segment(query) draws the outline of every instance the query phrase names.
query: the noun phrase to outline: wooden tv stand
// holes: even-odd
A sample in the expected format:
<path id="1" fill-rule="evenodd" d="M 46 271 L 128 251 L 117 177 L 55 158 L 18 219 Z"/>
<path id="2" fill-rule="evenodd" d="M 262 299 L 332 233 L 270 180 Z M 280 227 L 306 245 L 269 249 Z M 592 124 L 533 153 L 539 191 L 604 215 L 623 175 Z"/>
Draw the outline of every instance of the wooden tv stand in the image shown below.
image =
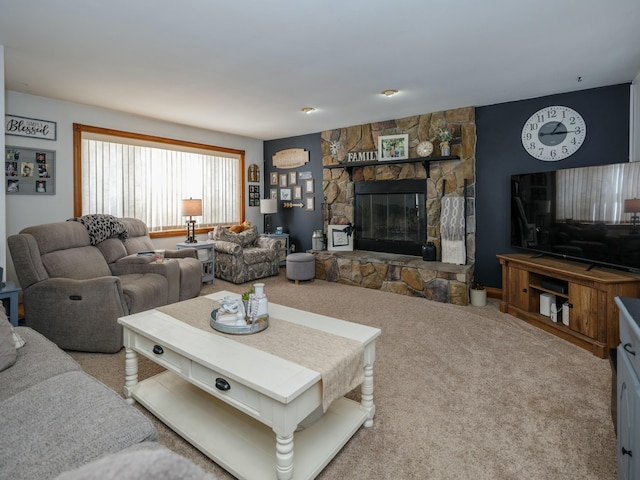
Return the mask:
<path id="1" fill-rule="evenodd" d="M 587 264 L 545 256 L 536 258 L 531 254 L 507 254 L 497 256 L 502 266 L 502 299 L 499 310 L 517 317 L 590 351 L 601 358 L 607 358 L 609 348 L 616 348 L 619 343 L 619 312 L 614 300 L 615 296 L 640 297 L 640 275 L 596 266 L 589 271 Z M 561 307 L 565 302 L 569 302 L 569 325 L 564 325 L 559 317 L 557 324 L 548 317 L 540 313 L 540 295 L 545 292 L 556 296 L 556 306 Z"/>

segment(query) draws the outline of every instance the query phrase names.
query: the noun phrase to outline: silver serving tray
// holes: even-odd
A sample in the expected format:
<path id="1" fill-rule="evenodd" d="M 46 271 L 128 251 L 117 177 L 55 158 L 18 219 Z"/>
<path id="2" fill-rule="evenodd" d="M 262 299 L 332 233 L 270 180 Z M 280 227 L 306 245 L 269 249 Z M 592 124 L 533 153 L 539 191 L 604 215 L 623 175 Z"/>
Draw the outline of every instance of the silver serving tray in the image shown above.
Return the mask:
<path id="1" fill-rule="evenodd" d="M 224 323 L 220 323 L 216 321 L 218 309 L 214 309 L 211 313 L 210 325 L 215 330 L 223 333 L 239 335 L 246 335 L 260 332 L 266 329 L 269 325 L 269 318 L 268 314 L 257 318 L 253 324 L 241 325 L 242 326 L 235 325 L 231 325 Z"/>

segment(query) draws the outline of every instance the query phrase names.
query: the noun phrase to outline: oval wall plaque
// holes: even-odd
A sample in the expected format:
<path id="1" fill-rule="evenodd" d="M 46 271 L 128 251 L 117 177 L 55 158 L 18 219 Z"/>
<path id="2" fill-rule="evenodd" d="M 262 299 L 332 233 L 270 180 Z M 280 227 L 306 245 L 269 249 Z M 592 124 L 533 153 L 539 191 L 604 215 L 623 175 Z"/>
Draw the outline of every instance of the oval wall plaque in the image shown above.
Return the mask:
<path id="1" fill-rule="evenodd" d="M 295 148 L 291 149 L 288 149 L 277 152 L 272 158 L 273 164 L 274 167 L 284 169 L 294 168 L 302 166 L 309 162 L 309 152 L 301 148 Z"/>

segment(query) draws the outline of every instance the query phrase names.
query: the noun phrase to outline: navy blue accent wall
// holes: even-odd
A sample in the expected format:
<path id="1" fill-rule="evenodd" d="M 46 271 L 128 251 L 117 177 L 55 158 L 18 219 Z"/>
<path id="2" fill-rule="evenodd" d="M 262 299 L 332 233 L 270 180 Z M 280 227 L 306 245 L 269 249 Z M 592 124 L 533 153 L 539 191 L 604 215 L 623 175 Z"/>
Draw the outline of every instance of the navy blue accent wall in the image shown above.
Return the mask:
<path id="1" fill-rule="evenodd" d="M 625 162 L 629 160 L 630 84 L 613 86 L 555 95 L 526 100 L 476 108 L 476 130 L 477 134 L 476 157 L 476 253 L 475 279 L 493 287 L 501 287 L 501 267 L 495 255 L 518 252 L 510 247 L 510 178 L 512 174 L 544 171 L 585 166 Z M 538 110 L 551 105 L 558 105 L 570 107 L 582 115 L 587 127 L 587 136 L 581 148 L 568 158 L 555 162 L 546 162 L 535 159 L 526 152 L 521 143 L 522 127 L 529 117 Z"/>
<path id="2" fill-rule="evenodd" d="M 290 233 L 290 243 L 295 245 L 296 252 L 302 252 L 311 249 L 313 230 L 323 229 L 322 212 L 322 205 L 324 200 L 322 184 L 323 174 L 321 144 L 321 133 L 305 135 L 274 140 L 264 142 L 264 178 L 265 192 L 262 197 L 269 198 L 270 189 L 277 189 L 279 194 L 280 187 L 270 185 L 270 173 L 275 171 L 278 175 L 283 173 L 309 171 L 313 173 L 314 185 L 315 211 L 308 211 L 305 207 L 283 208 L 283 202 L 278 198 L 278 212 L 272 216 L 272 227 L 274 231 L 277 226 L 282 226 L 285 233 Z M 302 167 L 291 169 L 278 169 L 273 166 L 272 158 L 276 152 L 291 148 L 303 148 L 309 152 L 310 161 Z M 306 202 L 306 198 L 312 195 L 306 193 L 303 185 L 302 200 L 292 200 L 293 203 Z"/>

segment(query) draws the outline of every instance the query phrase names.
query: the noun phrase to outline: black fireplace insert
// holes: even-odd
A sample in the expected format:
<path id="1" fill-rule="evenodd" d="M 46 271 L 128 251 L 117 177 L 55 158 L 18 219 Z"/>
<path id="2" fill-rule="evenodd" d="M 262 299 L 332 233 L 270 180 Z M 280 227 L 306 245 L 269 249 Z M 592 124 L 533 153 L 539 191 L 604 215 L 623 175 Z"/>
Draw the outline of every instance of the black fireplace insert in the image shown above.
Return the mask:
<path id="1" fill-rule="evenodd" d="M 367 181 L 355 183 L 355 232 L 354 245 L 356 249 L 418 256 L 422 255 L 422 245 L 426 238 L 426 201 L 427 187 L 426 180 Z"/>

